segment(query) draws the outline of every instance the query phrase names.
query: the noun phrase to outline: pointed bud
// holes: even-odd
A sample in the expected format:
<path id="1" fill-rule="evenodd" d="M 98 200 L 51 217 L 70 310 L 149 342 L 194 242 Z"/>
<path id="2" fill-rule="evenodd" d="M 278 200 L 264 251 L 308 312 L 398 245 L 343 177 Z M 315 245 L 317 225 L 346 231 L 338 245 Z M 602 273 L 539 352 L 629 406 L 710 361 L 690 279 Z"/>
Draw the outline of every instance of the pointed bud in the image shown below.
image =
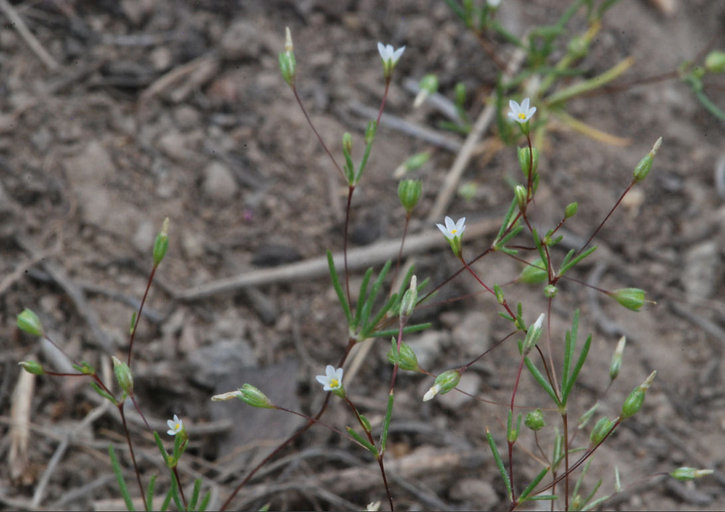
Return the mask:
<path id="1" fill-rule="evenodd" d="M 445 394 L 455 388 L 459 382 L 462 374 L 457 370 L 449 370 L 442 373 L 435 379 L 434 384 L 426 393 L 423 398 L 423 402 L 430 400 L 439 394 Z"/>
<path id="2" fill-rule="evenodd" d="M 711 51 L 705 59 L 705 69 L 709 72 L 716 73 L 720 73 L 725 72 L 725 52 L 721 51 Z"/>
<path id="3" fill-rule="evenodd" d="M 513 414 L 510 409 L 508 413 L 507 426 L 507 440 L 511 445 L 517 441 L 520 431 L 522 417 L 520 413 L 517 418 L 517 423 L 515 427 L 513 425 Z"/>
<path id="4" fill-rule="evenodd" d="M 280 53 L 278 57 L 280 70 L 285 81 L 292 87 L 294 86 L 296 71 L 296 63 L 294 55 L 291 33 L 287 26 L 285 29 L 285 51 Z"/>
<path id="5" fill-rule="evenodd" d="M 404 342 L 401 342 L 400 351 L 399 355 L 397 355 L 397 344 L 394 338 L 390 340 L 392 346 L 390 351 L 388 351 L 387 356 L 388 361 L 392 364 L 398 363 L 399 369 L 407 371 L 418 371 L 419 369 L 417 358 L 412 348 Z"/>
<path id="6" fill-rule="evenodd" d="M 578 208 L 578 204 L 577 202 L 573 202 L 569 204 L 568 204 L 566 208 L 565 209 L 565 218 L 570 218 L 576 215 Z"/>
<path id="7" fill-rule="evenodd" d="M 505 300 L 504 294 L 501 287 L 499 285 L 495 284 L 493 288 L 497 301 L 499 304 L 503 304 Z"/>
<path id="8" fill-rule="evenodd" d="M 622 289 L 615 290 L 609 294 L 613 298 L 622 306 L 633 311 L 638 311 L 643 305 L 645 301 L 645 291 L 637 288 L 624 288 Z"/>
<path id="9" fill-rule="evenodd" d="M 417 277 L 413 275 L 410 281 L 409 289 L 405 292 L 401 301 L 400 312 L 400 317 L 409 317 L 412 313 L 416 304 L 417 300 Z"/>
<path id="10" fill-rule="evenodd" d="M 352 137 L 350 133 L 349 132 L 345 132 L 342 137 L 343 151 L 349 155 L 352 151 Z"/>
<path id="11" fill-rule="evenodd" d="M 528 180 L 530 168 L 532 164 L 531 156 L 531 152 L 529 147 L 522 147 L 518 149 L 518 156 L 520 167 L 526 179 Z M 533 147 L 533 167 L 534 173 L 535 175 L 538 167 L 539 154 L 537 149 Z"/>
<path id="12" fill-rule="evenodd" d="M 642 384 L 632 391 L 625 401 L 622 407 L 621 417 L 624 419 L 631 417 L 640 410 L 644 402 L 646 392 L 651 385 L 656 375 L 656 371 L 653 371 Z"/>
<path id="13" fill-rule="evenodd" d="M 521 212 L 525 212 L 528 202 L 528 194 L 526 188 L 519 184 L 514 187 L 514 192 L 518 207 Z"/>
<path id="14" fill-rule="evenodd" d="M 46 374 L 41 364 L 35 361 L 22 361 L 18 363 L 26 372 L 36 375 L 41 375 Z"/>
<path id="15" fill-rule="evenodd" d="M 376 134 L 377 127 L 375 121 L 369 121 L 365 131 L 364 140 L 366 145 L 370 144 L 373 140 Z"/>
<path id="16" fill-rule="evenodd" d="M 455 98 L 455 102 L 457 106 L 462 108 L 465 102 L 466 98 L 466 85 L 462 82 L 458 82 L 455 87 L 454 92 Z"/>
<path id="17" fill-rule="evenodd" d="M 621 366 L 622 361 L 623 351 L 625 347 L 626 341 L 626 337 L 622 336 L 619 340 L 616 348 L 613 355 L 610 367 L 609 375 L 611 381 L 615 380 L 619 374 Z"/>
<path id="18" fill-rule="evenodd" d="M 544 289 L 544 295 L 545 297 L 550 299 L 555 297 L 558 292 L 558 288 L 554 285 L 549 284 L 551 285 L 547 285 Z"/>
<path id="19" fill-rule="evenodd" d="M 274 406 L 266 395 L 259 389 L 247 383 L 245 383 L 239 390 L 239 394 L 238 398 L 250 406 L 260 408 L 274 408 Z"/>
<path id="20" fill-rule="evenodd" d="M 682 481 L 686 481 L 691 480 L 712 474 L 714 471 L 710 469 L 697 469 L 689 467 L 680 467 L 670 473 L 670 476 L 678 480 Z"/>
<path id="21" fill-rule="evenodd" d="M 420 180 L 407 179 L 400 181 L 398 188 L 398 196 L 401 203 L 405 209 L 407 214 L 410 214 L 417 204 L 422 192 L 422 184 Z"/>
<path id="22" fill-rule="evenodd" d="M 525 423 L 526 427 L 534 431 L 541 430 L 545 425 L 544 415 L 542 410 L 539 408 L 526 414 Z"/>
<path id="23" fill-rule="evenodd" d="M 650 151 L 636 166 L 633 175 L 633 179 L 634 183 L 638 183 L 644 180 L 652 168 L 654 158 L 662 142 L 662 137 L 659 137 Z"/>
<path id="24" fill-rule="evenodd" d="M 414 101 L 413 107 L 417 108 L 431 95 L 436 93 L 438 89 L 438 77 L 434 74 L 429 74 L 424 76 L 419 85 L 419 91 Z"/>
<path id="25" fill-rule="evenodd" d="M 22 331 L 35 336 L 43 336 L 44 333 L 42 324 L 38 316 L 31 309 L 25 308 L 17 317 L 17 325 Z"/>
<path id="26" fill-rule="evenodd" d="M 120 360 L 116 357 L 112 356 L 114 368 L 114 373 L 120 388 L 128 395 L 133 395 L 133 377 L 130 369 L 128 365 Z"/>
<path id="27" fill-rule="evenodd" d="M 169 219 L 170 218 L 166 217 L 162 224 L 162 228 L 155 240 L 153 251 L 153 256 L 154 266 L 158 266 L 163 259 L 167 251 L 168 247 L 168 233 Z"/>
<path id="28" fill-rule="evenodd" d="M 535 323 L 531 325 L 527 331 L 526 336 L 523 342 L 522 347 L 522 351 L 523 355 L 527 355 L 535 346 L 539 339 L 542 333 L 543 329 L 543 322 L 546 315 L 542 313 L 537 319 Z"/>
<path id="29" fill-rule="evenodd" d="M 430 151 L 423 151 L 410 156 L 400 165 L 396 169 L 393 174 L 393 178 L 400 179 L 406 173 L 410 171 L 416 170 L 423 166 L 429 159 L 431 154 Z"/>
<path id="30" fill-rule="evenodd" d="M 614 424 L 614 422 L 607 417 L 603 417 L 598 420 L 593 429 L 590 436 L 590 440 L 592 445 L 596 445 L 602 442 L 610 432 Z"/>

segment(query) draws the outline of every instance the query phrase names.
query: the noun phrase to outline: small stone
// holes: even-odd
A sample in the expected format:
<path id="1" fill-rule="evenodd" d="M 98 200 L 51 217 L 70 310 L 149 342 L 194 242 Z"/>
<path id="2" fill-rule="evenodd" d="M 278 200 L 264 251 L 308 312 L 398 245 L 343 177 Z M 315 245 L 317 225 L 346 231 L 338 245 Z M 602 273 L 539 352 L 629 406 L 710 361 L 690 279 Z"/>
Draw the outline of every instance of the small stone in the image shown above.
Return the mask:
<path id="1" fill-rule="evenodd" d="M 685 264 L 681 278 L 688 300 L 706 299 L 711 298 L 720 282 L 720 277 L 722 273 L 722 263 L 718 248 L 717 241 L 712 240 L 700 244 L 689 249 L 685 255 Z"/>
<path id="2" fill-rule="evenodd" d="M 144 253 L 149 252 L 153 245 L 155 240 L 155 225 L 149 220 L 145 218 L 138 226 L 132 240 L 134 247 Z"/>
<path id="3" fill-rule="evenodd" d="M 209 164 L 204 170 L 204 179 L 202 185 L 202 192 L 208 199 L 216 201 L 227 201 L 233 198 L 239 189 L 235 178 L 231 171 L 227 166 L 220 162 L 215 161 Z"/>
<path id="4" fill-rule="evenodd" d="M 181 105 L 174 110 L 174 118 L 178 127 L 182 130 L 187 130 L 198 126 L 200 122 L 201 117 L 198 110 L 188 105 Z"/>
<path id="5" fill-rule="evenodd" d="M 235 60 L 247 58 L 258 58 L 260 51 L 260 39 L 258 30 L 253 22 L 246 20 L 238 20 L 232 24 L 222 37 L 220 44 L 222 57 L 228 60 Z"/>

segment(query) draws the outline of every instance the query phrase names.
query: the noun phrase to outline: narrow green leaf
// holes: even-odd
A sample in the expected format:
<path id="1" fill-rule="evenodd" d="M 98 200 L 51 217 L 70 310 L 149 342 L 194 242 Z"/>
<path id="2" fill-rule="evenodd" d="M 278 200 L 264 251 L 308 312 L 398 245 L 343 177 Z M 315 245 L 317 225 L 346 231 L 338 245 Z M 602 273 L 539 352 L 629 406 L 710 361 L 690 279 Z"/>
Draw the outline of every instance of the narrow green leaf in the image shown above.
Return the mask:
<path id="1" fill-rule="evenodd" d="M 328 249 L 327 253 L 328 265 L 332 281 L 332 283 L 347 319 L 348 325 L 352 325 L 352 317 L 349 305 L 339 280 L 339 277 L 334 264 L 332 253 Z"/>
<path id="2" fill-rule="evenodd" d="M 574 255 L 576 250 L 572 249 L 565 255 L 565 256 L 562 261 L 560 267 L 565 267 L 570 260 Z"/>
<path id="3" fill-rule="evenodd" d="M 180 498 L 179 488 L 179 484 L 174 473 L 170 469 L 171 485 L 171 494 L 178 511 L 183 511 L 184 509 L 183 504 Z"/>
<path id="4" fill-rule="evenodd" d="M 109 443 L 109 456 L 111 460 L 112 467 L 118 483 L 120 492 L 126 505 L 127 511 L 135 511 L 135 509 L 124 478 L 113 446 Z"/>
<path id="5" fill-rule="evenodd" d="M 366 145 L 366 148 L 358 169 L 358 171 L 356 175 L 354 184 L 359 183 L 365 168 L 367 164 L 372 147 L 374 140 L 374 134 L 373 136 Z"/>
<path id="6" fill-rule="evenodd" d="M 156 444 L 164 460 L 165 465 L 168 467 L 168 455 L 166 451 L 162 441 L 158 433 L 159 432 L 154 431 L 153 433 Z"/>
<path id="7" fill-rule="evenodd" d="M 98 394 L 102 397 L 110 401 L 112 404 L 117 405 L 117 402 L 115 398 L 99 386 L 95 381 L 91 381 L 90 383 L 91 385 Z"/>
<path id="8" fill-rule="evenodd" d="M 190 512 L 195 511 L 197 502 L 198 500 L 201 487 L 201 483 L 202 483 L 200 478 L 196 478 L 194 482 L 191 499 L 189 501 L 187 510 Z"/>
<path id="9" fill-rule="evenodd" d="M 568 330 L 565 334 L 565 343 L 564 358 L 562 370 L 561 382 L 562 382 L 561 386 L 562 390 L 566 388 L 569 380 L 569 376 L 571 368 L 571 362 L 573 358 L 573 353 L 575 348 L 575 344 L 576 340 L 572 337 L 570 332 Z M 564 400 L 564 397 L 561 398 Z"/>
<path id="10" fill-rule="evenodd" d="M 147 487 L 146 497 L 146 501 L 148 510 L 155 510 L 153 506 L 154 493 L 156 480 L 158 475 L 153 475 L 151 478 Z"/>
<path id="11" fill-rule="evenodd" d="M 398 296 L 397 294 L 393 294 L 378 312 L 375 317 L 371 320 L 366 321 L 362 330 L 365 338 L 369 337 L 369 331 L 375 328 L 378 323 L 393 306 L 397 302 Z"/>
<path id="12" fill-rule="evenodd" d="M 585 464 L 583 468 L 577 479 L 572 495 L 575 496 L 578 494 L 582 483 L 588 471 L 591 464 L 592 459 L 588 459 Z"/>
<path id="13" fill-rule="evenodd" d="M 356 306 L 356 310 L 352 326 L 356 327 L 360 324 L 360 320 L 362 309 L 367 297 L 367 293 L 368 289 L 369 281 L 373 273 L 373 268 L 369 267 L 365 273 L 361 284 Z"/>
<path id="14" fill-rule="evenodd" d="M 385 452 L 388 435 L 389 427 L 391 422 L 393 409 L 394 397 L 394 391 L 390 391 L 389 395 L 384 422 L 382 430 L 381 439 L 381 447 L 380 452 L 383 453 Z"/>
<path id="15" fill-rule="evenodd" d="M 570 379 L 565 390 L 562 390 L 563 402 L 565 404 L 567 399 L 580 372 L 583 366 L 589 351 L 591 345 L 592 337 L 590 334 L 587 338 L 579 356 L 577 363 L 575 366 Z"/>
<path id="16" fill-rule="evenodd" d="M 527 501 L 539 501 L 550 500 L 554 500 L 558 499 L 558 495 L 539 495 L 527 498 Z"/>
<path id="17" fill-rule="evenodd" d="M 495 240 L 494 244 L 497 246 L 502 245 L 501 238 L 509 227 L 509 225 L 513 217 L 514 213 L 517 209 L 517 202 L 515 198 L 514 198 L 505 216 Z"/>
<path id="18" fill-rule="evenodd" d="M 411 325 L 404 327 L 403 333 L 406 334 L 417 332 L 424 330 L 432 326 L 432 323 L 428 322 L 424 323 Z M 392 336 L 397 336 L 399 329 L 391 329 L 370 333 L 369 337 L 381 337 L 388 338 Z"/>
<path id="19" fill-rule="evenodd" d="M 504 248 L 500 246 L 502 246 L 509 242 L 512 239 L 518 235 L 523 230 L 523 226 L 519 225 L 519 221 L 517 221 L 516 224 L 509 233 L 505 235 L 499 243 L 499 250 L 503 250 Z"/>
<path id="20" fill-rule="evenodd" d="M 532 493 L 535 488 L 549 471 L 550 467 L 545 467 L 524 490 L 519 497 L 519 501 L 522 502 L 528 500 L 528 496 Z"/>
<path id="21" fill-rule="evenodd" d="M 544 391 L 546 391 L 555 403 L 558 408 L 561 404 L 554 391 L 550 384 L 530 359 L 527 356 L 525 359 L 525 363 L 534 378 Z"/>
<path id="22" fill-rule="evenodd" d="M 166 512 L 170 503 L 172 497 L 173 487 L 171 487 L 167 492 L 164 500 L 160 509 L 158 509 L 162 512 Z"/>
<path id="23" fill-rule="evenodd" d="M 593 489 L 587 496 L 584 501 L 584 504 L 588 504 L 593 498 L 596 493 L 599 489 L 602 483 L 602 482 L 601 478 L 595 485 Z"/>
<path id="24" fill-rule="evenodd" d="M 200 504 L 198 511 L 201 512 L 205 512 L 209 504 L 211 496 L 211 491 L 207 491 L 204 496 Z"/>
<path id="25" fill-rule="evenodd" d="M 348 426 L 346 430 L 351 437 L 361 445 L 369 451 L 377 458 L 379 454 L 377 448 L 373 445 L 368 440 L 364 438 L 352 428 Z"/>
<path id="26" fill-rule="evenodd" d="M 574 258 L 565 265 L 562 265 L 559 274 L 560 276 L 572 268 L 584 259 L 593 253 L 599 246 L 592 246 Z"/>
<path id="27" fill-rule="evenodd" d="M 512 493 L 511 483 L 509 477 L 497 448 L 495 442 L 491 434 L 487 429 L 486 436 L 496 464 L 502 478 L 507 491 L 508 498 L 511 502 L 513 498 Z"/>
<path id="28" fill-rule="evenodd" d="M 375 301 L 377 297 L 383 282 L 391 266 L 391 261 L 388 259 L 373 285 L 371 291 L 365 302 L 361 315 L 361 324 L 365 326 L 369 326 L 369 318 Z"/>

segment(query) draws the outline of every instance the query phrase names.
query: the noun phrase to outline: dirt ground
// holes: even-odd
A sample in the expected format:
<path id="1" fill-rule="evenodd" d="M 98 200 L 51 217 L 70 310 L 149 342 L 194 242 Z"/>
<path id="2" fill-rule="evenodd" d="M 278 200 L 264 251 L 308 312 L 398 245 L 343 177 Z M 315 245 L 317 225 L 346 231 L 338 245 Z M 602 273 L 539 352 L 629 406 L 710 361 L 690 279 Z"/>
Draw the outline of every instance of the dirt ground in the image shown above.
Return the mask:
<path id="1" fill-rule="evenodd" d="M 460 80 L 469 88 L 468 113 L 475 121 L 500 69 L 443 3 L 435 0 L 197 0 L 51 0 L 9 3 L 48 55 L 29 49 L 15 23 L 0 15 L 0 326 L 0 456 L 0 507 L 11 509 L 123 509 L 107 455 L 109 442 L 118 450 L 133 495 L 137 490 L 117 411 L 105 407 L 84 380 L 24 377 L 16 362 L 30 358 L 63 372 L 66 359 L 15 328 L 15 316 L 27 306 L 38 312 L 50 336 L 74 358 L 90 362 L 110 380 L 109 356 L 127 353 L 129 321 L 147 282 L 152 242 L 165 217 L 170 217 L 169 249 L 150 294 L 134 347 L 135 390 L 152 427 L 163 433 L 172 414 L 181 415 L 193 441 L 179 468 L 183 483 L 202 476 L 218 508 L 250 467 L 300 424 L 287 414 L 249 408 L 238 402 L 211 403 L 210 396 L 250 382 L 265 390 L 275 403 L 310 414 L 325 398 L 314 378 L 343 355 L 347 331 L 325 270 L 275 274 L 293 263 L 341 251 L 346 189 L 307 125 L 277 67 L 285 25 L 294 33 L 299 93 L 321 135 L 338 156 L 342 131 L 352 131 L 359 159 L 368 107 L 376 112 L 383 90 L 377 40 L 407 47 L 394 76 L 385 112 L 445 138 L 437 145 L 383 121 L 365 177 L 353 200 L 351 232 L 353 252 L 400 239 L 404 212 L 397 202 L 394 169 L 414 152 L 431 150 L 431 160 L 418 172 L 424 193 L 410 226 L 411 235 L 436 239 L 415 254 L 417 276 L 439 283 L 459 268 L 428 216 L 465 137 L 436 128 L 443 117 L 430 103 L 414 111 L 405 81 L 435 72 L 448 99 Z M 703 109 L 684 83 L 675 78 L 637 85 L 635 81 L 671 72 L 706 48 L 725 47 L 725 3 L 719 0 L 621 1 L 609 14 L 581 67 L 593 77 L 631 55 L 636 61 L 614 89 L 569 103 L 568 114 L 628 142 L 615 148 L 553 123 L 543 144 L 535 222 L 553 227 L 568 202 L 579 201 L 579 213 L 567 226 L 565 245 L 586 239 L 628 184 L 634 166 L 660 136 L 665 139 L 650 177 L 628 197 L 596 239 L 601 248 L 573 277 L 608 289 L 639 286 L 655 301 L 634 314 L 570 281 L 563 284 L 551 315 L 553 341 L 562 340 L 574 307 L 582 310 L 581 333 L 593 333 L 592 349 L 570 415 L 576 418 L 603 395 L 600 412 L 614 418 L 627 394 L 653 370 L 659 371 L 641 412 L 625 423 L 594 457 L 582 494 L 603 478 L 600 494 L 612 493 L 616 465 L 624 489 L 605 505 L 606 509 L 725 510 L 725 420 L 722 355 L 725 338 L 725 292 L 722 261 L 725 214 L 725 125 Z M 505 491 L 483 435 L 488 427 L 503 447 L 507 408 L 455 393 L 421 403 L 432 379 L 400 374 L 387 460 L 392 488 L 399 509 L 505 509 Z M 238 497 L 233 506 L 248 509 L 358 509 L 385 496 L 374 462 L 363 451 L 327 428 L 313 428 L 277 457 Z M 466 363 L 509 332 L 495 305 L 472 281 L 458 277 L 414 318 L 434 323 L 427 332 L 408 337 L 425 367 L 436 373 Z M 489 245 L 511 197 L 507 178 L 519 179 L 514 148 L 497 143 L 495 123 L 486 133 L 460 181 L 474 191 L 471 198 L 454 197 L 445 213 L 490 227 L 466 241 L 465 254 L 474 255 Z M 384 358 L 389 344 L 381 339 L 346 368 L 346 388 L 376 427 L 384 415 L 391 367 Z M 507 403 L 518 366 L 517 347 L 510 341 L 468 371 L 460 386 L 481 399 Z M 556 18 L 569 3 L 561 0 L 503 0 L 498 19 L 515 34 Z M 159 473 L 159 494 L 169 482 L 153 440 L 133 410 L 127 411 L 145 481 Z M 522 268 L 510 258 L 494 256 L 475 265 L 485 281 L 506 283 Z M 522 300 L 530 321 L 546 308 L 540 290 L 515 285 L 505 288 L 511 302 Z M 628 341 L 622 373 L 605 397 L 611 353 L 623 333 Z M 679 466 L 714 468 L 714 475 L 685 485 L 661 475 Z M 380 249 L 367 252 L 350 280 L 355 290 L 368 263 L 379 268 L 386 257 Z M 525 376 L 516 403 L 536 406 L 546 399 Z M 353 421 L 337 400 L 323 419 L 339 430 Z M 520 450 L 515 459 L 521 482 L 539 472 L 537 463 Z M 260 281 L 202 294 L 207 284 L 237 276 Z M 725 79 L 706 79 L 706 92 L 725 109 Z M 512 49 L 494 37 L 497 57 L 506 63 Z M 29 418 L 28 428 L 11 432 L 12 416 Z M 575 18 L 569 28 L 583 31 L 583 19 Z M 528 434 L 520 446 L 535 449 Z"/>

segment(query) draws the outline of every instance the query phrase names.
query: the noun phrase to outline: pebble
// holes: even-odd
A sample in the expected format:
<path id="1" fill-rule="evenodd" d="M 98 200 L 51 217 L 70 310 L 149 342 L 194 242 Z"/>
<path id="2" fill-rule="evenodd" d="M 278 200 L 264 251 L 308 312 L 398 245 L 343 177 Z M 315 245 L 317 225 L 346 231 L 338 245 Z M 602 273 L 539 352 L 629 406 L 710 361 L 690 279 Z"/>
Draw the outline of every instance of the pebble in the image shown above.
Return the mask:
<path id="1" fill-rule="evenodd" d="M 223 58 L 229 60 L 237 60 L 247 58 L 254 58 L 258 57 L 261 47 L 259 33 L 254 23 L 246 20 L 238 20 L 231 25 L 224 34 L 220 43 L 221 53 Z"/>
<path id="2" fill-rule="evenodd" d="M 716 241 L 712 240 L 698 244 L 687 251 L 684 258 L 685 264 L 681 279 L 688 300 L 704 299 L 711 298 L 720 282 L 720 276 L 722 273 L 722 261 L 719 252 L 718 246 Z"/>
<path id="3" fill-rule="evenodd" d="M 450 490 L 450 497 L 455 500 L 469 503 L 477 510 L 494 510 L 499 503 L 499 498 L 494 488 L 491 483 L 485 480 L 476 478 L 463 478 L 456 483 Z"/>
<path id="4" fill-rule="evenodd" d="M 202 185 L 202 191 L 205 197 L 213 201 L 220 201 L 224 202 L 230 200 L 237 194 L 238 186 L 235 178 L 231 170 L 224 164 L 215 160 L 207 166 L 203 172 L 204 177 Z"/>
<path id="5" fill-rule="evenodd" d="M 141 221 L 137 228 L 132 240 L 134 247 L 141 252 L 147 253 L 153 245 L 155 240 L 156 230 L 155 225 L 148 219 L 146 219 Z"/>
<path id="6" fill-rule="evenodd" d="M 188 359 L 190 370 L 189 375 L 194 383 L 213 389 L 220 379 L 237 373 L 243 368 L 256 366 L 257 361 L 253 350 L 247 341 L 239 339 L 222 339 L 210 345 L 205 346 L 189 354 Z"/>

